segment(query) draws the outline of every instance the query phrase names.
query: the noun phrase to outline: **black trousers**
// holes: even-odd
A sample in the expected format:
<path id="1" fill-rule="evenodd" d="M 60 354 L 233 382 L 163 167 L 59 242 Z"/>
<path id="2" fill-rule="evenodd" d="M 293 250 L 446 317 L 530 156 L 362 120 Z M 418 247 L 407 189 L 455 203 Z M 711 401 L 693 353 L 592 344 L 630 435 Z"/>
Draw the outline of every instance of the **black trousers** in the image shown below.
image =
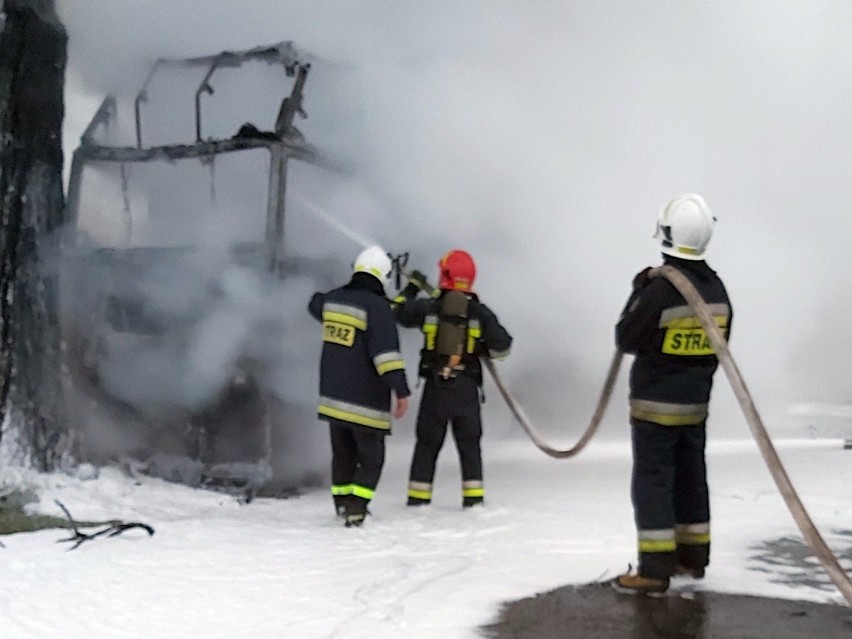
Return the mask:
<path id="1" fill-rule="evenodd" d="M 385 459 L 385 441 L 386 431 L 336 420 L 330 420 L 330 436 L 332 451 L 332 486 L 335 506 L 339 508 L 345 503 L 349 511 L 364 512 L 379 482 Z"/>
<path id="2" fill-rule="evenodd" d="M 675 563 L 691 568 L 702 568 L 709 563 L 709 524 L 710 514 L 705 457 L 706 425 L 668 426 L 632 419 L 633 467 L 631 493 L 639 542 L 639 573 L 644 576 L 659 578 L 671 576 Z"/>
<path id="3" fill-rule="evenodd" d="M 410 481 L 431 483 L 434 476 L 437 459 L 445 439 L 448 421 L 451 425 L 453 436 L 458 453 L 463 481 L 482 480 L 483 475 L 480 443 L 482 434 L 479 387 L 475 380 L 468 376 L 461 375 L 449 381 L 427 379 L 420 402 L 416 425 L 416 442 L 409 475 Z"/>

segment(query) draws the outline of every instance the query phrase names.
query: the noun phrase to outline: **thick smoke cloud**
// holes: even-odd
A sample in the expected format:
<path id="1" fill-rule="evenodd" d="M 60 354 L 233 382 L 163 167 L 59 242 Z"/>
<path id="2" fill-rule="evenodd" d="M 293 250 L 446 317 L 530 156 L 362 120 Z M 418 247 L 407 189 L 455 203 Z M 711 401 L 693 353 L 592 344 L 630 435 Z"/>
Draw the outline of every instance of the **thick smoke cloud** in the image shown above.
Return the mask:
<path id="1" fill-rule="evenodd" d="M 296 256 L 330 260 L 331 281 L 346 278 L 345 265 L 366 240 L 411 253 L 412 264 L 431 274 L 438 256 L 451 247 L 467 248 L 479 263 L 478 290 L 517 339 L 513 356 L 501 369 L 531 417 L 552 435 L 571 439 L 591 414 L 613 346 L 612 329 L 635 272 L 660 258 L 651 236 L 658 207 L 682 191 L 701 192 L 720 220 L 707 259 L 726 281 L 737 311 L 731 348 L 771 431 L 788 432 L 790 402 L 850 402 L 845 367 L 852 349 L 842 330 L 852 299 L 842 281 L 849 270 L 852 197 L 848 188 L 852 59 L 846 37 L 852 24 L 852 9 L 845 2 L 660 2 L 640 7 L 630 2 L 316 2 L 147 0 L 144 4 L 103 0 L 67 0 L 60 6 L 70 37 L 66 146 L 70 151 L 103 92 L 134 95 L 150 61 L 161 56 L 197 55 L 289 40 L 329 64 L 312 72 L 307 88 L 308 120 L 296 122 L 306 136 L 352 171 L 345 178 L 302 167 L 292 170 L 288 246 Z M 306 407 L 314 402 L 316 352 L 292 347 L 280 377 Z M 746 427 L 720 371 L 713 421 L 717 433 L 746 436 Z M 517 432 L 496 393 L 490 391 L 486 417 L 492 434 Z M 246 89 L 227 103 L 266 118 L 267 92 Z M 622 380 L 609 414 L 610 435 L 624 437 L 626 389 Z M 315 281 L 309 278 L 291 284 L 300 297 L 281 313 L 296 320 Z M 417 336 L 405 335 L 406 355 L 415 360 Z M 301 340 L 308 343 L 312 324 L 300 320 Z M 279 91 L 270 75 L 270 95 Z"/>

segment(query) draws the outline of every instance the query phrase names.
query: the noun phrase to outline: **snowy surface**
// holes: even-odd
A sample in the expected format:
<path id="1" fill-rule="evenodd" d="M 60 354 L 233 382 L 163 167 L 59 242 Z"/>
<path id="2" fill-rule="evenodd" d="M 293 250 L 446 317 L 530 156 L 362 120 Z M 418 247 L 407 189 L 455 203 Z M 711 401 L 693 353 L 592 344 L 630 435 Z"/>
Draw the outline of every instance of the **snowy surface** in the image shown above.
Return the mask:
<path id="1" fill-rule="evenodd" d="M 461 510 L 457 462 L 453 449 L 444 448 L 437 472 L 435 503 L 426 509 L 408 509 L 403 505 L 411 441 L 403 436 L 389 439 L 387 462 L 370 517 L 362 529 L 346 529 L 334 518 L 329 493 L 319 489 L 288 501 L 260 499 L 243 506 L 230 497 L 145 478 L 134 481 L 111 469 L 88 481 L 61 475 L 33 475 L 10 468 L 0 470 L 0 484 L 14 481 L 39 488 L 42 511 L 62 515 L 53 500 L 60 499 L 77 519 L 119 518 L 142 521 L 157 529 L 153 538 L 140 531 L 85 543 L 73 552 L 55 541 L 67 536 L 61 529 L 6 536 L 0 554 L 0 635 L 5 639 L 181 637 L 407 638 L 476 637 L 479 626 L 494 620 L 501 603 L 555 588 L 612 577 L 636 560 L 629 490 L 630 458 L 628 442 L 593 442 L 577 459 L 553 460 L 524 440 L 483 442 L 488 506 L 472 511 Z M 795 579 L 802 567 L 769 564 L 757 558 L 773 541 L 801 537 L 754 445 L 751 441 L 710 442 L 708 452 L 713 518 L 712 564 L 699 589 L 836 603 L 844 601 L 820 570 L 814 568 L 815 581 Z M 849 570 L 852 544 L 849 517 L 852 453 L 839 440 L 776 441 L 776 447 L 813 520 Z"/>

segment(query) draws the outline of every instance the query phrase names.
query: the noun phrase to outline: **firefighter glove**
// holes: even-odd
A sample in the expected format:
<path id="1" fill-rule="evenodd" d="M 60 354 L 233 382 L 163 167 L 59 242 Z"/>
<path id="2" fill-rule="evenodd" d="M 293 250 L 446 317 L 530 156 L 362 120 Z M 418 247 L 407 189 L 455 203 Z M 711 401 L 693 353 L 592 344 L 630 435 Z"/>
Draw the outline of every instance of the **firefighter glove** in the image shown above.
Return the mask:
<path id="1" fill-rule="evenodd" d="M 409 283 L 414 284 L 417 288 L 421 290 L 425 288 L 427 283 L 427 279 L 425 275 L 421 272 L 417 270 L 413 270 L 409 276 Z"/>

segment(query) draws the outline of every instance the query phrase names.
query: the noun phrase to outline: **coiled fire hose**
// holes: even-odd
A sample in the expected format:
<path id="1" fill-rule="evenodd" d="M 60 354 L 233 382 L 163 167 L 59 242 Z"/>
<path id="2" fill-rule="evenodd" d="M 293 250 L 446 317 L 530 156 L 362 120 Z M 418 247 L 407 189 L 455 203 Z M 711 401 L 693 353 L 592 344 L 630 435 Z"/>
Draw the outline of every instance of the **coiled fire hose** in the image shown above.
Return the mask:
<path id="1" fill-rule="evenodd" d="M 731 355 L 725 338 L 717 326 L 706 303 L 686 276 L 672 266 L 664 266 L 650 270 L 648 277 L 665 277 L 674 286 L 696 313 L 712 344 L 718 359 L 724 369 L 768 469 L 806 542 L 849 605 L 852 606 L 852 582 L 815 526 L 796 492 L 770 439 L 743 379 Z M 556 458 L 570 458 L 581 452 L 596 433 L 612 394 L 624 353 L 617 350 L 613 356 L 602 391 L 589 424 L 575 445 L 567 449 L 556 449 L 546 444 L 537 432 L 523 410 L 504 383 L 491 359 L 484 356 L 485 364 L 501 394 L 514 416 L 537 447 L 550 456 Z M 436 291 L 427 281 L 422 286 L 425 292 L 433 296 Z"/>

